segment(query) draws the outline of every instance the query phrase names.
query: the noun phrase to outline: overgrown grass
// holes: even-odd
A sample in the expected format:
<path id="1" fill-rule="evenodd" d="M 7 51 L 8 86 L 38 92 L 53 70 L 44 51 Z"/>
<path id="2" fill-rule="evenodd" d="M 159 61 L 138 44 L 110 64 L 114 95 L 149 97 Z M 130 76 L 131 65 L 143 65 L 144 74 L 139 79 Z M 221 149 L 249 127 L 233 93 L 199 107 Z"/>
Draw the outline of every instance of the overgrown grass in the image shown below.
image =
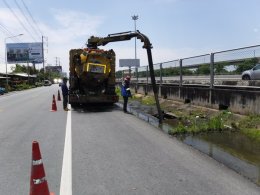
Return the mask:
<path id="1" fill-rule="evenodd" d="M 177 105 L 174 109 L 170 106 L 166 104 L 165 107 L 161 106 L 165 111 L 174 113 L 178 117 L 178 121 L 174 123 L 173 128 L 168 133 L 172 135 L 189 134 L 196 134 L 205 132 L 216 131 L 239 131 L 252 139 L 260 142 L 260 115 L 254 115 L 242 117 L 234 114 L 228 111 L 229 110 L 223 111 L 215 111 L 215 114 L 209 113 L 204 109 L 191 109 L 187 111 L 188 108 L 190 108 L 189 106 L 180 108 Z M 142 104 L 147 105 L 155 105 L 154 97 L 149 96 L 145 96 L 137 94 L 133 94 L 133 100 L 139 100 Z M 120 97 L 121 96 L 119 87 L 117 91 Z"/>
<path id="2" fill-rule="evenodd" d="M 240 131 L 249 137 L 260 142 L 260 115 L 251 115 L 246 117 L 240 121 L 239 122 L 238 129 L 239 127 Z"/>
<path id="3" fill-rule="evenodd" d="M 215 116 L 210 118 L 210 119 L 191 116 L 182 117 L 182 118 L 177 126 L 170 129 L 169 134 L 173 135 L 190 134 L 196 134 L 204 132 L 217 131 L 239 131 L 248 137 L 255 141 L 260 142 L 260 117 L 259 115 L 253 116 L 248 116 L 241 119 L 237 121 L 234 121 L 234 118 L 232 113 L 224 111 L 219 113 Z"/>
<path id="4" fill-rule="evenodd" d="M 239 128 L 244 129 L 242 128 L 246 128 L 255 129 L 260 128 L 260 115 L 250 115 L 242 119 L 239 123 Z"/>
<path id="5" fill-rule="evenodd" d="M 258 129 L 245 129 L 241 130 L 241 132 L 252 139 L 257 141 L 260 142 L 260 130 Z"/>
<path id="6" fill-rule="evenodd" d="M 155 101 L 154 97 L 148 96 L 144 96 L 143 98 L 142 96 L 141 102 L 142 104 L 149 105 L 155 105 Z"/>
<path id="7" fill-rule="evenodd" d="M 169 134 L 173 135 L 182 134 L 195 134 L 208 131 L 223 131 L 227 129 L 228 129 L 227 122 L 232 118 L 232 114 L 229 112 L 223 111 L 210 118 L 202 118 L 198 115 L 194 116 L 193 115 L 182 117 L 177 127 L 173 127 L 169 132 Z"/>
<path id="8" fill-rule="evenodd" d="M 150 96 L 141 96 L 138 94 L 134 94 L 132 91 L 132 99 L 130 100 L 136 100 L 140 102 L 142 103 L 140 104 L 147 105 L 151 105 L 151 106 L 156 104 L 154 97 Z"/>

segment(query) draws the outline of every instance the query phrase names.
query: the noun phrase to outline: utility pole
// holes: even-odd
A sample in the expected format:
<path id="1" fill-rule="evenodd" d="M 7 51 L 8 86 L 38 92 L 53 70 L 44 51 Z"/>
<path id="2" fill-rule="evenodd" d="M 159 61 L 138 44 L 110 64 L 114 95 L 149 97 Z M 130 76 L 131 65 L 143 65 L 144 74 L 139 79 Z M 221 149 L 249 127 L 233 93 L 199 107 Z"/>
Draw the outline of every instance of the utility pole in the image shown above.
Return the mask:
<path id="1" fill-rule="evenodd" d="M 43 80 L 45 80 L 45 62 L 44 47 L 44 40 L 45 38 L 48 42 L 48 37 L 44 36 L 42 36 L 42 56 L 43 70 Z"/>
<path id="2" fill-rule="evenodd" d="M 58 63 L 60 66 L 60 58 L 59 57 L 55 57 L 55 66 L 58 66 Z"/>

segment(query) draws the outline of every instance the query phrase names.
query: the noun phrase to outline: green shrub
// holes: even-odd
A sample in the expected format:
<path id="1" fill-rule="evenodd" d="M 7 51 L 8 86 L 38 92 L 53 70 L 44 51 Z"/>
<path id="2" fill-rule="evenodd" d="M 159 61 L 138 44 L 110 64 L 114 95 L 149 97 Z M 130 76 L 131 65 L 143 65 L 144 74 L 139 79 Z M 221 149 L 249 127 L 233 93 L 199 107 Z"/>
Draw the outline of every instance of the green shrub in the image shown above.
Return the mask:
<path id="1" fill-rule="evenodd" d="M 252 139 L 257 141 L 260 142 L 260 130 L 258 129 L 245 129 L 241 130 L 241 132 Z"/>
<path id="2" fill-rule="evenodd" d="M 170 129 L 168 133 L 171 135 L 182 134 L 188 133 L 187 132 L 187 127 L 185 127 L 180 121 L 178 125 L 176 128 Z"/>
<path id="3" fill-rule="evenodd" d="M 221 115 L 217 115 L 219 116 L 216 116 L 210 119 L 208 125 L 208 129 L 211 130 L 223 130 L 224 124 L 223 124 Z"/>
<path id="4" fill-rule="evenodd" d="M 32 88 L 30 85 L 26 84 L 18 84 L 20 85 L 16 85 L 16 90 L 18 90 L 18 91 Z"/>

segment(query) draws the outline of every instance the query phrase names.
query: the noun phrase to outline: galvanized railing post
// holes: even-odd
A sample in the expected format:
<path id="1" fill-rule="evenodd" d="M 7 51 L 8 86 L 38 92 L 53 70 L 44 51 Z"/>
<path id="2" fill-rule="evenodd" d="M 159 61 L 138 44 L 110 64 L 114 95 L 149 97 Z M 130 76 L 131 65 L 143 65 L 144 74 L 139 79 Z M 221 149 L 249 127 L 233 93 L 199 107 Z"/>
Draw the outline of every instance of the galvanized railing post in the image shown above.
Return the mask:
<path id="1" fill-rule="evenodd" d="M 179 59 L 180 75 L 180 78 L 179 87 L 181 87 L 183 82 L 183 77 L 182 64 L 182 59 Z"/>
<path id="2" fill-rule="evenodd" d="M 180 59 L 179 60 L 180 75 L 179 88 L 179 99 L 181 99 L 181 92 L 183 80 L 183 76 L 182 65 L 182 61 L 184 60 Z"/>
<path id="3" fill-rule="evenodd" d="M 138 68 L 137 66 L 135 70 L 136 74 L 136 80 L 135 93 L 137 93 L 138 89 L 137 91 L 138 87 Z"/>
<path id="4" fill-rule="evenodd" d="M 212 104 L 212 96 L 214 85 L 214 53 L 211 53 L 210 56 L 210 83 L 209 98 L 209 103 Z"/>
<path id="5" fill-rule="evenodd" d="M 162 81 L 163 83 L 162 78 L 162 63 L 160 63 L 160 72 L 159 70 L 160 74 L 160 78 L 159 89 L 159 95 L 161 98 L 162 94 L 161 93 Z"/>
<path id="6" fill-rule="evenodd" d="M 149 94 L 148 93 L 148 81 L 149 83 L 148 78 L 149 78 L 148 75 L 148 65 L 146 68 L 146 90 L 145 95 Z"/>
<path id="7" fill-rule="evenodd" d="M 210 87 L 211 89 L 214 88 L 214 53 L 211 53 L 210 56 Z"/>

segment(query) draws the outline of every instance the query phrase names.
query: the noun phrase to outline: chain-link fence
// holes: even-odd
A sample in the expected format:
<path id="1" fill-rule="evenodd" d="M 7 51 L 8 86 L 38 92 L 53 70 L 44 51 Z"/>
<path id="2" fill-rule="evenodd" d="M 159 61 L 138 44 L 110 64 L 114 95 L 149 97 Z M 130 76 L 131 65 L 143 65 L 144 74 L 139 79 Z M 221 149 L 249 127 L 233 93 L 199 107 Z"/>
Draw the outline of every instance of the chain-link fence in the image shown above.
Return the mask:
<path id="1" fill-rule="evenodd" d="M 241 75 L 244 70 L 248 70 L 255 66 L 255 64 L 260 62 L 260 45 L 252 46 L 216 52 L 197 56 L 189 57 L 171 61 L 154 64 L 154 70 L 156 82 L 160 84 L 169 83 L 181 85 L 186 84 L 195 84 L 206 85 L 212 87 L 215 85 L 228 84 L 233 84 L 238 82 L 242 83 L 242 79 Z M 118 79 L 122 78 L 126 75 L 130 75 L 132 78 L 132 82 L 139 83 L 145 83 L 150 84 L 149 65 L 145 66 L 142 66 L 138 68 L 131 68 L 124 70 L 118 71 L 116 75 Z"/>

